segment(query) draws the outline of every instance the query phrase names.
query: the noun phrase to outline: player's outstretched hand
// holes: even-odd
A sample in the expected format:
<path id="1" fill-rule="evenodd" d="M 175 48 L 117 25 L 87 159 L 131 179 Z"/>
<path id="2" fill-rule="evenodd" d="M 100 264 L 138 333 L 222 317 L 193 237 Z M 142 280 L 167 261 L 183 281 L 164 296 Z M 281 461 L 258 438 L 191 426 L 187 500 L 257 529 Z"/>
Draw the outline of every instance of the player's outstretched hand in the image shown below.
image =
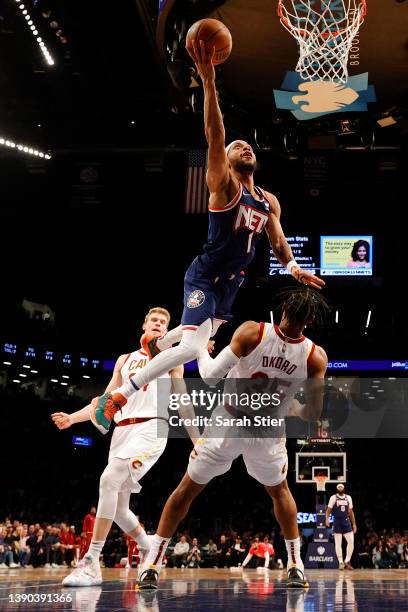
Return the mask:
<path id="1" fill-rule="evenodd" d="M 60 430 L 69 428 L 72 424 L 71 415 L 63 412 L 56 412 L 51 415 L 51 417 L 55 424 Z"/>
<path id="2" fill-rule="evenodd" d="M 322 289 L 325 285 L 325 283 L 322 279 L 311 273 L 306 271 L 299 267 L 294 267 L 292 273 L 292 274 L 297 281 L 302 284 L 313 287 L 315 289 Z"/>
<path id="3" fill-rule="evenodd" d="M 213 47 L 211 53 L 207 52 L 203 41 L 194 39 L 192 48 L 187 48 L 188 53 L 194 62 L 198 73 L 203 82 L 215 81 L 215 71 L 213 62 L 215 55 L 215 47 Z"/>

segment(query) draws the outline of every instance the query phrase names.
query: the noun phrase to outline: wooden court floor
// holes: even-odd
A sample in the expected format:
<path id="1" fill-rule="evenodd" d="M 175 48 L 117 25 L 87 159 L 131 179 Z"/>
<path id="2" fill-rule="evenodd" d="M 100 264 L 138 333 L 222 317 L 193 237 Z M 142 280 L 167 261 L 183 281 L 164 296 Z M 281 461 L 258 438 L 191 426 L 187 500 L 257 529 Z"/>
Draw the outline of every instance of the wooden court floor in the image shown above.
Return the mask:
<path id="1" fill-rule="evenodd" d="M 13 570 L 0 570 L 0 610 L 40 611 L 67 610 L 82 612 L 107 612 L 124 611 L 157 612 L 188 611 L 195 612 L 232 610 L 241 611 L 266 611 L 279 610 L 295 612 L 408 610 L 408 570 L 356 570 L 347 572 L 336 570 L 308 570 L 307 575 L 310 585 L 307 590 L 287 589 L 285 585 L 285 572 L 281 570 L 262 572 L 251 570 L 237 572 L 224 569 L 167 569 L 162 572 L 159 591 L 139 593 L 135 590 L 136 570 L 104 569 L 102 586 L 64 589 L 60 583 L 68 570 L 17 569 Z"/>

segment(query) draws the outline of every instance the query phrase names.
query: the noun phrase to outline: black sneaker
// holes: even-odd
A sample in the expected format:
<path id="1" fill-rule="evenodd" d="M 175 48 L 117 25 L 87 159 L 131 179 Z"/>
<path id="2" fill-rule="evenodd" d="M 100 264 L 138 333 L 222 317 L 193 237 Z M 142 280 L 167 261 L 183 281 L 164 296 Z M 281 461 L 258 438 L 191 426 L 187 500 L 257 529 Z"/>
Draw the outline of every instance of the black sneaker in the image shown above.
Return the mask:
<path id="1" fill-rule="evenodd" d="M 158 571 L 152 568 L 150 568 L 142 572 L 136 586 L 137 590 L 152 589 L 158 589 L 158 581 L 159 575 Z"/>
<path id="2" fill-rule="evenodd" d="M 303 571 L 294 565 L 288 569 L 288 577 L 285 585 L 289 588 L 304 588 L 309 586 L 308 582 L 305 578 Z"/>

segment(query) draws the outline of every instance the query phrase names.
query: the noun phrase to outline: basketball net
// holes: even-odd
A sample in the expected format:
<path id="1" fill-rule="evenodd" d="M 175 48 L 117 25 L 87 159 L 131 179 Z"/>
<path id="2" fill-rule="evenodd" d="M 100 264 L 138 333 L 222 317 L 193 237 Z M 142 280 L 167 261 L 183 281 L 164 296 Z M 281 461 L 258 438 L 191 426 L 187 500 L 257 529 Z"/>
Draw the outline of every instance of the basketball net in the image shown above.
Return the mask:
<path id="1" fill-rule="evenodd" d="M 348 70 L 347 66 L 350 49 L 366 14 L 366 0 L 278 0 L 278 15 L 283 26 L 296 40 L 299 46 L 299 58 L 296 69 L 303 80 L 322 80 L 337 83 L 345 83 L 348 78 Z"/>
<path id="2" fill-rule="evenodd" d="M 314 478 L 316 485 L 317 491 L 325 491 L 325 485 L 328 478 L 326 477 L 328 476 L 315 476 Z"/>

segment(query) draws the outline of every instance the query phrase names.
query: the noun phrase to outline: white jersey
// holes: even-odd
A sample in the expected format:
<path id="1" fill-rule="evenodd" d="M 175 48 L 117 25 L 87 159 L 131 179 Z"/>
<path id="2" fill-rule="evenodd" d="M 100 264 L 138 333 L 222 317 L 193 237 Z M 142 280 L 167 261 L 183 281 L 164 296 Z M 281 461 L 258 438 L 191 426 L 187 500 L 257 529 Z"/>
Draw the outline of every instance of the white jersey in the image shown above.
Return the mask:
<path id="1" fill-rule="evenodd" d="M 343 506 L 342 501 L 346 500 L 348 503 L 349 509 L 353 509 L 353 504 L 351 496 L 346 494 L 341 495 L 337 494 L 338 495 L 335 494 L 330 497 L 328 505 L 329 508 L 332 509 L 336 506 L 342 507 Z"/>
<path id="2" fill-rule="evenodd" d="M 141 390 L 134 393 L 130 396 L 126 404 L 121 411 L 117 412 L 114 417 L 115 423 L 127 418 L 138 417 L 157 417 L 157 380 L 153 380 L 149 384 L 144 386 Z M 122 384 L 126 384 L 138 370 L 145 367 L 149 361 L 148 355 L 142 349 L 138 349 L 128 355 L 120 371 L 122 379 Z M 160 378 L 169 378 L 169 373 Z"/>
<path id="3" fill-rule="evenodd" d="M 166 443 L 160 439 L 156 444 L 158 421 L 153 417 L 157 417 L 157 380 L 153 380 L 142 389 L 132 394 L 123 408 L 114 415 L 115 423 L 130 418 L 153 418 L 154 420 L 139 424 L 115 427 L 112 437 L 109 457 L 129 458 L 135 456 L 135 449 L 138 444 L 136 440 L 141 436 L 148 437 L 152 448 L 156 453 L 156 447 Z M 129 381 L 136 371 L 146 366 L 149 361 L 148 356 L 141 348 L 128 355 L 120 371 L 123 384 Z M 168 393 L 170 393 L 171 381 L 169 374 L 159 377 L 168 380 Z"/>
<path id="4" fill-rule="evenodd" d="M 280 332 L 279 327 L 270 323 L 260 323 L 260 330 L 257 347 L 246 357 L 244 357 L 229 371 L 228 378 L 257 378 L 256 374 L 265 375 L 269 378 L 275 378 L 286 381 L 301 381 L 307 379 L 307 363 L 315 349 L 315 344 L 303 335 L 298 339 L 288 339 Z"/>

